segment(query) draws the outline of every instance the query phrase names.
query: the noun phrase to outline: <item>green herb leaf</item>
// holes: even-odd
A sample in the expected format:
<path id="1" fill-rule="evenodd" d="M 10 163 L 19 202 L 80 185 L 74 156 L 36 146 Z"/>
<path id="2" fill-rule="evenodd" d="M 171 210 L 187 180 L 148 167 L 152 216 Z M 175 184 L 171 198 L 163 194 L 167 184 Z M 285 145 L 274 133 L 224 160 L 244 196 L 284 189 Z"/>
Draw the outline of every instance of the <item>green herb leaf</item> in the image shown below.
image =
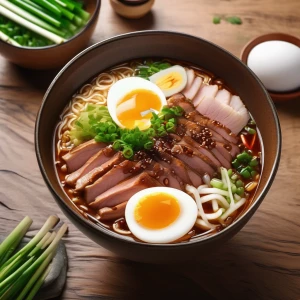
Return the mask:
<path id="1" fill-rule="evenodd" d="M 168 68 L 171 67 L 171 64 L 167 62 L 163 62 L 159 61 L 158 62 L 146 61 L 144 64 L 137 67 L 137 76 L 148 80 L 150 76 L 151 76 L 154 74 L 159 72 L 160 71 Z"/>
<path id="2" fill-rule="evenodd" d="M 229 16 L 231 17 L 226 17 L 225 20 L 230 23 L 236 25 L 241 25 L 242 23 L 242 21 L 240 17 L 234 16 Z"/>
<path id="3" fill-rule="evenodd" d="M 213 23 L 216 24 L 220 24 L 221 22 L 221 17 L 217 16 L 213 17 Z"/>

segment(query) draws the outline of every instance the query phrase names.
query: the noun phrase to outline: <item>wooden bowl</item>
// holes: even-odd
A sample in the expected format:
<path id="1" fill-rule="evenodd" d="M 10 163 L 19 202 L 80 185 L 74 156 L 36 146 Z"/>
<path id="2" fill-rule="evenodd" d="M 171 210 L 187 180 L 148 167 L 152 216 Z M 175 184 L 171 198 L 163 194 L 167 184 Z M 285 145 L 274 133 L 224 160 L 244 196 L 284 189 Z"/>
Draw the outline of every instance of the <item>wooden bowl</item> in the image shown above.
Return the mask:
<path id="1" fill-rule="evenodd" d="M 150 0 L 140 5 L 133 6 L 127 5 L 117 0 L 110 0 L 110 3 L 116 13 L 126 18 L 131 19 L 137 19 L 141 18 L 148 13 L 151 9 L 154 3 L 154 0 Z"/>
<path id="2" fill-rule="evenodd" d="M 0 41 L 0 54 L 11 62 L 23 67 L 31 69 L 52 69 L 61 67 L 69 61 L 73 57 L 86 47 L 94 30 L 97 23 L 100 10 L 101 0 L 84 0 L 86 5 L 85 8 L 92 16 L 86 26 L 77 34 L 62 44 L 43 47 L 20 47 L 14 46 L 1 40 Z"/>
<path id="3" fill-rule="evenodd" d="M 271 34 L 266 34 L 255 38 L 248 43 L 244 48 L 241 53 L 241 59 L 246 65 L 247 63 L 249 54 L 254 47 L 263 42 L 276 40 L 288 42 L 300 47 L 300 39 L 294 36 L 282 33 L 269 33 Z M 280 92 L 268 91 L 274 102 L 281 102 L 298 98 L 300 98 L 300 89 L 297 90 L 289 92 Z"/>
<path id="4" fill-rule="evenodd" d="M 125 258 L 137 261 L 157 263 L 164 263 L 184 261 L 195 261 L 201 257 L 208 256 L 213 249 L 220 249 L 225 241 L 234 236 L 246 224 L 262 202 L 272 184 L 279 164 L 281 147 L 281 136 L 279 122 L 274 104 L 266 90 L 253 72 L 237 58 L 223 49 L 205 40 L 185 34 L 165 31 L 141 31 L 118 36 L 105 40 L 90 47 L 80 53 L 63 68 L 51 84 L 45 95 L 37 118 L 35 130 L 35 144 L 37 158 L 42 175 L 56 202 L 69 219 L 86 235 L 100 245 Z M 54 146 L 53 139 L 60 114 L 69 102 L 75 91 L 79 89 L 87 82 L 103 71 L 113 66 L 138 58 L 148 58 L 163 57 L 184 61 L 208 70 L 224 80 L 244 101 L 256 121 L 262 140 L 262 161 L 263 167 L 260 181 L 257 191 L 249 208 L 232 224 L 221 231 L 210 236 L 198 237 L 184 243 L 170 244 L 149 244 L 136 241 L 128 237 L 120 235 L 83 217 L 77 210 L 72 202 L 66 195 L 57 178 L 54 163 Z"/>

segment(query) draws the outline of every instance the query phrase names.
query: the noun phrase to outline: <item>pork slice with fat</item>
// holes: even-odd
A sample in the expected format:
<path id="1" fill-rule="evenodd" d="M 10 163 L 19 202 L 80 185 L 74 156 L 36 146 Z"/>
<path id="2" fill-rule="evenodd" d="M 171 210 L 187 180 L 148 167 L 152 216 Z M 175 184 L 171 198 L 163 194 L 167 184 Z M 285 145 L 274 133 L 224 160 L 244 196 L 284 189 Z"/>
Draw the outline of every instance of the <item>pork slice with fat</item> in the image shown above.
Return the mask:
<path id="1" fill-rule="evenodd" d="M 76 147 L 62 157 L 65 162 L 66 162 L 67 168 L 69 173 L 73 172 L 78 169 L 82 166 L 95 154 L 101 149 L 107 146 L 107 144 L 103 143 L 98 143 L 93 139 L 80 145 Z"/>
<path id="2" fill-rule="evenodd" d="M 128 179 L 113 187 L 97 197 L 94 202 L 88 204 L 94 209 L 100 209 L 104 207 L 113 207 L 124 202 L 128 200 L 136 193 L 146 188 L 160 186 L 162 185 L 160 183 L 145 172 Z"/>
<path id="3" fill-rule="evenodd" d="M 107 146 L 99 151 L 95 154 L 81 167 L 72 173 L 66 176 L 66 181 L 69 185 L 74 186 L 79 178 L 85 175 L 95 168 L 101 165 L 110 159 L 115 153 L 111 146 Z"/>
<path id="4" fill-rule="evenodd" d="M 112 158 L 100 166 L 97 167 L 92 170 L 85 175 L 79 178 L 76 183 L 76 188 L 74 188 L 78 191 L 84 189 L 87 185 L 91 184 L 110 170 L 113 166 L 118 164 L 124 161 L 124 157 L 121 152 L 117 152 Z"/>
<path id="5" fill-rule="evenodd" d="M 158 181 L 161 185 L 161 186 L 170 187 L 181 190 L 184 190 L 184 184 L 180 178 L 174 174 L 169 169 L 164 167 L 160 162 L 156 162 L 149 166 L 146 170 L 146 172 L 152 177 Z"/>
<path id="6" fill-rule="evenodd" d="M 126 201 L 113 207 L 107 207 L 101 208 L 98 212 L 99 217 L 100 215 L 100 220 L 103 221 L 105 221 L 116 220 L 125 216 L 125 212 L 126 206 L 128 201 Z"/>
<path id="7" fill-rule="evenodd" d="M 195 96 L 198 92 L 201 87 L 203 81 L 201 77 L 197 76 L 196 76 L 190 87 L 185 88 L 182 92 L 185 96 L 188 99 L 193 100 Z"/>
<path id="8" fill-rule="evenodd" d="M 111 188 L 135 174 L 141 170 L 140 168 L 136 168 L 138 163 L 132 161 L 126 160 L 115 166 L 113 168 L 92 184 L 85 187 L 85 194 L 84 196 L 87 203 L 93 202 L 98 195 L 100 195 L 106 191 Z"/>

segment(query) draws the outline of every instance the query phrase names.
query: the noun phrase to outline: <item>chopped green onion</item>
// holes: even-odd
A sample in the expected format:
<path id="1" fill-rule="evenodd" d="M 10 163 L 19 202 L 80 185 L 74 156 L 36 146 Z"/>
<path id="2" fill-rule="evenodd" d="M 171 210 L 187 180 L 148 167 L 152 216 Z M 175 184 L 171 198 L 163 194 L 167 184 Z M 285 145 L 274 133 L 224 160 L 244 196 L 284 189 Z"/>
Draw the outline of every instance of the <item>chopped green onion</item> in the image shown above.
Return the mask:
<path id="1" fill-rule="evenodd" d="M 236 156 L 238 157 L 236 157 L 239 162 L 244 163 L 249 163 L 252 158 L 252 156 L 248 154 L 248 153 L 244 151 L 244 152 L 241 153 Z"/>
<path id="2" fill-rule="evenodd" d="M 0 32 L 0 39 L 4 41 L 5 42 L 9 43 L 15 46 L 23 46 L 16 41 L 1 31 Z"/>
<path id="3" fill-rule="evenodd" d="M 256 157 L 253 157 L 251 161 L 249 162 L 249 166 L 254 167 L 258 165 L 259 163 Z"/>
<path id="4" fill-rule="evenodd" d="M 255 171 L 251 171 L 251 177 L 254 178 L 258 173 Z"/>
<path id="5" fill-rule="evenodd" d="M 237 189 L 237 187 L 234 183 L 233 185 L 232 183 L 231 188 L 233 194 L 236 193 Z"/>
<path id="6" fill-rule="evenodd" d="M 242 176 L 247 179 L 251 178 L 251 171 L 249 171 L 248 167 L 244 168 L 240 171 L 241 176 Z"/>
<path id="7" fill-rule="evenodd" d="M 238 189 L 237 187 L 236 194 L 237 194 L 242 197 L 244 194 L 244 188 L 243 187 L 239 187 Z"/>
<path id="8" fill-rule="evenodd" d="M 232 166 L 236 169 L 238 169 L 241 165 L 241 164 L 236 158 L 233 162 L 232 160 Z"/>
<path id="9" fill-rule="evenodd" d="M 223 189 L 223 181 L 220 180 L 216 178 L 213 178 L 210 182 L 211 186 L 215 187 L 213 188 Z"/>
<path id="10" fill-rule="evenodd" d="M 231 177 L 231 179 L 234 183 L 238 178 L 238 175 L 237 174 L 233 174 Z"/>
<path id="11" fill-rule="evenodd" d="M 256 134 L 256 130 L 248 126 L 247 125 L 244 129 L 250 134 L 252 135 Z"/>
<path id="12" fill-rule="evenodd" d="M 237 180 L 236 183 L 236 185 L 239 189 L 239 187 L 243 187 L 244 185 L 242 181 L 241 180 Z"/>

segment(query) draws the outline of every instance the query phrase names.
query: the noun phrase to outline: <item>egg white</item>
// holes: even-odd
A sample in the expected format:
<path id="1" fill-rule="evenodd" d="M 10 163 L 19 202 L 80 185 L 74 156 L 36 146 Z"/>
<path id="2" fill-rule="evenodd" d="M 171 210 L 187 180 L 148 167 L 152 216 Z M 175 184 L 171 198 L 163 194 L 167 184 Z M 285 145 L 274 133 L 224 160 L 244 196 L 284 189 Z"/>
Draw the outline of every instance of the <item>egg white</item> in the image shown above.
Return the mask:
<path id="1" fill-rule="evenodd" d="M 167 89 L 162 89 L 163 92 L 166 97 L 168 97 L 180 92 L 186 87 L 187 83 L 187 75 L 186 71 L 183 67 L 178 65 L 175 65 L 171 67 L 160 71 L 156 73 L 149 77 L 149 80 L 154 83 L 156 83 L 163 77 L 169 74 L 176 73 L 180 74 L 180 76 L 181 80 L 179 85 L 175 87 L 171 87 Z"/>
<path id="2" fill-rule="evenodd" d="M 169 243 L 174 241 L 180 238 L 190 231 L 194 225 L 197 218 L 198 209 L 195 200 L 190 196 L 182 191 L 173 188 L 163 187 L 154 187 L 152 188 L 145 189 L 137 193 L 131 197 L 126 206 L 125 214 L 125 218 L 128 226 L 133 235 L 134 235 L 139 239 L 146 242 L 151 243 Z M 161 229 L 149 229 L 142 226 L 135 220 L 135 209 L 139 202 L 144 196 L 152 194 L 158 192 L 165 193 L 170 195 L 176 198 L 180 207 L 180 212 L 178 217 L 173 223 L 166 227 Z"/>
<path id="3" fill-rule="evenodd" d="M 109 112 L 111 116 L 114 121 L 119 127 L 124 128 L 124 125 L 120 122 L 118 118 L 116 109 L 118 104 L 126 95 L 135 90 L 142 89 L 151 91 L 156 94 L 159 98 L 161 102 L 162 107 L 167 104 L 166 98 L 161 90 L 158 86 L 151 82 L 142 78 L 136 77 L 129 77 L 120 80 L 113 84 L 109 90 L 107 98 L 107 107 Z"/>

